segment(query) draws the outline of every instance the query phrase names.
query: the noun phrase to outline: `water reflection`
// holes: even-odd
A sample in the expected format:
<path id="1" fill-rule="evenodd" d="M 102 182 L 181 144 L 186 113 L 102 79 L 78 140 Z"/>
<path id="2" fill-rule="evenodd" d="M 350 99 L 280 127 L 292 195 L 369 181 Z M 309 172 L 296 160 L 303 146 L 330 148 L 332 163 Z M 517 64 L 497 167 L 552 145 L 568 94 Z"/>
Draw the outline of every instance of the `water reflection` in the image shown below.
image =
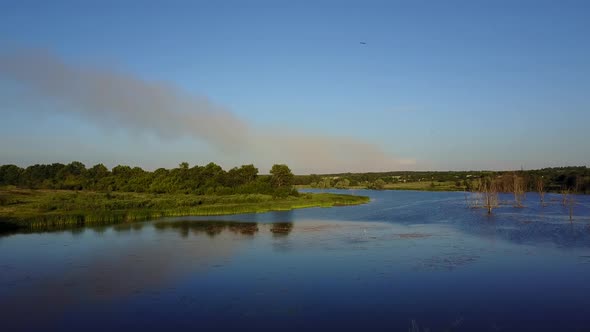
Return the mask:
<path id="1" fill-rule="evenodd" d="M 0 311 L 7 317 L 18 317 L 27 312 L 28 321 L 14 320 L 3 322 L 4 331 L 63 330 L 59 325 L 64 313 L 74 311 L 82 304 L 110 303 L 138 297 L 157 302 L 164 298 L 166 293 L 174 292 L 175 283 L 190 275 L 197 275 L 206 270 L 223 266 L 243 243 L 230 238 L 215 237 L 223 231 L 244 234 L 257 231 L 256 224 L 228 223 L 216 226 L 211 223 L 159 223 L 150 228 L 148 224 L 121 224 L 104 228 L 96 228 L 94 232 L 84 232 L 84 229 L 41 234 L 44 241 L 38 241 L 35 235 L 15 235 L 5 238 L 6 242 L 1 242 L 5 247 L 0 252 L 0 283 L 4 285 L 0 293 Z M 199 237 L 194 241 L 175 241 L 176 235 L 171 239 L 164 236 L 153 237 L 155 231 L 159 233 L 172 229 L 183 235 L 187 230 Z"/>
<path id="2" fill-rule="evenodd" d="M 206 234 L 211 237 L 214 237 L 226 230 L 233 233 L 248 235 L 253 235 L 259 231 L 258 224 L 253 222 L 218 221 L 206 221 L 184 220 L 171 222 L 165 221 L 155 222 L 154 225 L 155 229 L 159 231 L 164 231 L 173 230 L 178 231 L 182 237 L 186 237 L 191 233 L 195 235 Z"/>
<path id="3" fill-rule="evenodd" d="M 145 224 L 146 223 L 137 222 L 133 222 L 135 223 L 122 223 L 114 225 L 113 228 L 116 232 L 125 232 L 136 231 L 140 231 L 144 228 Z"/>
<path id="4" fill-rule="evenodd" d="M 292 232 L 293 228 L 293 223 L 291 222 L 279 222 L 275 223 L 271 223 L 272 227 L 270 229 L 274 236 L 279 236 L 279 237 L 288 235 Z"/>
<path id="5" fill-rule="evenodd" d="M 481 211 L 466 208 L 461 193 L 370 192 L 373 202 L 363 206 L 300 210 L 236 216 L 172 218 L 143 223 L 129 223 L 39 234 L 20 234 L 0 238 L 0 310 L 5 317 L 18 317 L 26 313 L 28 320 L 10 320 L 2 326 L 3 331 L 66 330 L 200 330 L 241 329 L 245 326 L 255 326 L 259 330 L 273 331 L 278 326 L 287 331 L 316 330 L 407 330 L 411 320 L 434 331 L 443 331 L 456 317 L 464 317 L 459 330 L 486 331 L 501 327 L 505 330 L 585 330 L 590 309 L 588 280 L 590 276 L 590 199 L 583 197 L 574 222 L 570 223 L 559 206 L 537 207 L 531 194 L 525 210 L 501 206 L 491 218 Z"/>
<path id="6" fill-rule="evenodd" d="M 183 237 L 187 237 L 191 234 L 197 235 L 201 234 L 205 234 L 211 237 L 215 237 L 221 234 L 225 231 L 235 234 L 248 235 L 252 236 L 259 232 L 261 228 L 268 229 L 274 236 L 279 237 L 288 236 L 292 231 L 295 225 L 291 222 L 276 222 L 268 224 L 261 224 L 254 222 L 243 222 L 215 220 L 178 220 L 174 221 L 160 221 L 152 223 L 154 227 L 158 232 L 175 231 Z"/>
<path id="7" fill-rule="evenodd" d="M 356 222 L 383 222 L 406 225 L 433 224 L 451 225 L 456 229 L 470 235 L 476 235 L 487 241 L 508 241 L 520 244 L 550 243 L 559 247 L 590 247 L 590 196 L 580 196 L 576 198 L 577 204 L 573 223 L 569 221 L 567 211 L 559 203 L 559 195 L 547 194 L 547 206 L 540 206 L 537 194 L 529 193 L 524 202 L 525 208 L 515 208 L 509 204 L 504 205 L 494 211 L 493 215 L 489 216 L 483 210 L 466 208 L 464 193 L 435 192 L 371 191 L 356 191 L 356 193 L 371 196 L 372 202 L 365 205 L 333 208 L 329 209 L 316 208 L 288 211 L 280 211 L 261 214 L 251 214 L 227 216 L 166 218 L 157 222 L 157 227 L 169 229 L 175 228 L 178 234 L 186 238 L 192 233 L 203 233 L 213 236 L 219 235 L 225 228 L 234 233 L 255 235 L 259 230 L 254 225 L 277 224 L 268 228 L 275 237 L 290 235 L 294 223 L 304 220 L 332 220 Z M 121 232 L 137 231 L 149 223 L 123 223 L 114 226 L 114 231 Z M 91 227 L 96 233 L 103 233 L 110 228 L 103 226 Z M 65 230 L 74 234 L 83 234 L 84 228 Z M 510 195 L 501 195 L 501 200 L 505 201 L 510 199 Z M 344 190 L 329 190 L 333 192 L 350 193 Z M 163 224 L 164 221 L 177 222 L 173 225 Z M 231 227 L 228 222 L 242 223 Z M 64 231 L 53 229 L 49 231 Z M 215 225 L 212 221 L 220 223 Z"/>

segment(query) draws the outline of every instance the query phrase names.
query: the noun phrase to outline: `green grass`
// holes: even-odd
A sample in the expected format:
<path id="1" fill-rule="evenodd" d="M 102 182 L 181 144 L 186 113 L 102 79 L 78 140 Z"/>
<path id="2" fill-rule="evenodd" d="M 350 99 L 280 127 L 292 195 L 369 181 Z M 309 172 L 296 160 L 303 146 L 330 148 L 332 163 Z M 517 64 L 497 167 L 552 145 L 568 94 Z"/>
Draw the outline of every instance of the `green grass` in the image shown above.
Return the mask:
<path id="1" fill-rule="evenodd" d="M 369 198 L 360 196 L 329 194 L 304 194 L 282 198 L 276 198 L 269 195 L 258 194 L 215 196 L 203 196 L 179 194 L 115 193 L 104 193 L 84 191 L 30 190 L 12 188 L 0 190 L 0 230 L 12 230 L 17 229 L 40 230 L 71 227 L 76 226 L 103 225 L 176 216 L 206 216 L 251 213 L 261 213 L 271 211 L 283 211 L 301 208 L 342 206 L 367 203 Z"/>

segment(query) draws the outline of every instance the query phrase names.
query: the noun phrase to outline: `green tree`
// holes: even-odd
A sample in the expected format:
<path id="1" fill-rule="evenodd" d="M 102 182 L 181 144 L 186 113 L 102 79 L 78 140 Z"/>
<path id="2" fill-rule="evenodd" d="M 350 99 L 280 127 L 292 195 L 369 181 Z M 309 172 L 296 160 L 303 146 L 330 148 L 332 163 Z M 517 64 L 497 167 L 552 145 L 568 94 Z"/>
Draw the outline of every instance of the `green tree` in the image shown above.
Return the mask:
<path id="1" fill-rule="evenodd" d="M 384 189 L 385 183 L 385 181 L 381 179 L 376 179 L 378 180 L 374 181 L 370 187 L 370 189 L 380 190 Z"/>
<path id="2" fill-rule="evenodd" d="M 101 164 L 94 165 L 94 166 L 89 169 L 88 170 L 87 175 L 92 178 L 96 180 L 98 180 L 109 175 L 109 171 L 106 166 L 101 163 Z"/>
<path id="3" fill-rule="evenodd" d="M 85 165 L 80 162 L 74 161 L 69 164 L 65 165 L 56 175 L 56 186 L 61 189 L 80 190 L 84 189 L 85 183 L 85 177 L 86 169 Z"/>
<path id="4" fill-rule="evenodd" d="M 319 183 L 318 182 L 318 187 L 322 189 L 325 189 L 333 187 L 331 181 L 333 180 L 329 177 L 323 177 Z"/>
<path id="5" fill-rule="evenodd" d="M 294 175 L 293 174 L 288 166 L 284 164 L 276 164 L 272 166 L 270 171 L 271 177 L 271 183 L 274 188 L 290 188 L 293 184 Z"/>
<path id="6" fill-rule="evenodd" d="M 245 183 L 247 183 L 255 181 L 258 175 L 258 168 L 257 168 L 252 164 L 248 164 L 250 165 L 242 165 L 239 170 L 239 172 L 240 176 Z"/>
<path id="7" fill-rule="evenodd" d="M 348 188 L 350 184 L 350 182 L 349 180 L 345 178 L 346 179 L 342 179 L 336 183 L 335 187 L 341 189 Z"/>
<path id="8" fill-rule="evenodd" d="M 20 185 L 30 188 L 41 188 L 44 184 L 48 186 L 50 182 L 44 183 L 46 179 L 50 178 L 49 169 L 48 165 L 41 165 L 38 164 L 27 167 L 21 175 Z"/>
<path id="9" fill-rule="evenodd" d="M 17 185 L 19 182 L 21 174 L 25 171 L 23 169 L 15 165 L 4 165 L 0 167 L 0 184 L 9 185 Z"/>
<path id="10" fill-rule="evenodd" d="M 258 174 L 258 169 L 251 164 L 249 165 L 243 165 L 239 168 L 235 167 L 228 171 L 227 174 L 226 185 L 230 187 L 234 188 L 245 185 L 254 181 L 255 181 Z"/>
<path id="11" fill-rule="evenodd" d="M 102 190 L 106 188 L 100 188 L 99 184 L 103 179 L 110 175 L 109 170 L 102 164 L 97 164 L 87 170 L 86 175 L 86 183 L 88 187 L 84 189 Z"/>

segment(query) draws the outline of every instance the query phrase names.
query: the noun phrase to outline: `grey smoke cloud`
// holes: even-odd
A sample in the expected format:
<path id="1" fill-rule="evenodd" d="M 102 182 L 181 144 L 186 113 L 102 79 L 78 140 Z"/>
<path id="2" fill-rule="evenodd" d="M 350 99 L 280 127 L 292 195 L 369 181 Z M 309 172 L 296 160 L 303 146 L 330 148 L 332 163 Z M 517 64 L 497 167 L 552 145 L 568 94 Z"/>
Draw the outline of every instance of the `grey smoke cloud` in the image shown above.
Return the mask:
<path id="1" fill-rule="evenodd" d="M 205 98 L 199 98 L 185 94 L 181 90 L 167 84 L 147 82 L 133 76 L 110 70 L 76 67 L 67 64 L 53 54 L 41 51 L 21 51 L 0 54 L 0 75 L 18 81 L 36 95 L 49 98 L 67 104 L 60 111 L 77 114 L 101 125 L 129 128 L 136 130 L 152 132 L 164 138 L 171 138 L 188 135 L 201 139 L 220 148 L 232 148 L 247 136 L 247 125 L 224 108 L 214 105 Z"/>
<path id="2" fill-rule="evenodd" d="M 414 159 L 397 159 L 384 152 L 376 145 L 362 141 L 352 137 L 342 136 L 303 135 L 298 133 L 269 131 L 255 136 L 256 146 L 252 148 L 259 155 L 274 158 L 275 162 L 283 160 L 303 173 L 358 172 L 386 170 L 393 170 L 415 165 Z"/>
<path id="3" fill-rule="evenodd" d="M 206 142 L 219 151 L 228 160 L 227 156 L 238 158 L 246 156 L 264 169 L 273 163 L 282 162 L 289 164 L 296 172 L 366 171 L 404 168 L 415 161 L 396 159 L 381 150 L 378 146 L 349 137 L 329 137 L 322 135 L 304 135 L 251 126 L 228 110 L 211 102 L 207 98 L 193 96 L 170 84 L 150 82 L 137 77 L 110 69 L 75 66 L 67 63 L 55 55 L 45 51 L 24 51 L 0 53 L 0 77 L 16 82 L 24 87 L 32 98 L 45 98 L 68 106 L 52 108 L 53 112 L 69 113 L 87 120 L 96 125 L 108 128 L 117 127 L 132 131 L 152 133 L 164 138 L 171 139 L 188 136 Z M 238 164 L 244 160 L 233 160 Z"/>

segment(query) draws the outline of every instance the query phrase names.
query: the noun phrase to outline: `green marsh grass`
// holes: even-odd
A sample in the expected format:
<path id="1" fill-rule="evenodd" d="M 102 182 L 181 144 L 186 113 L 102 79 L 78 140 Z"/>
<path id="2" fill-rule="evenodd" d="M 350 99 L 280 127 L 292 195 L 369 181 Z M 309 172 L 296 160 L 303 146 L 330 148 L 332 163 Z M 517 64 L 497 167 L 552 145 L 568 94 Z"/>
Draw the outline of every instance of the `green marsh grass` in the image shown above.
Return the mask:
<path id="1" fill-rule="evenodd" d="M 0 231 L 11 231 L 17 229 L 36 231 L 86 226 L 97 226 L 155 219 L 163 217 L 198 216 L 209 216 L 252 213 L 262 213 L 272 211 L 284 211 L 303 208 L 343 206 L 368 203 L 369 197 L 323 193 L 308 193 L 280 198 L 262 194 L 251 194 L 216 196 L 202 196 L 186 194 L 113 193 L 106 193 L 82 191 L 12 189 L 0 190 Z"/>

